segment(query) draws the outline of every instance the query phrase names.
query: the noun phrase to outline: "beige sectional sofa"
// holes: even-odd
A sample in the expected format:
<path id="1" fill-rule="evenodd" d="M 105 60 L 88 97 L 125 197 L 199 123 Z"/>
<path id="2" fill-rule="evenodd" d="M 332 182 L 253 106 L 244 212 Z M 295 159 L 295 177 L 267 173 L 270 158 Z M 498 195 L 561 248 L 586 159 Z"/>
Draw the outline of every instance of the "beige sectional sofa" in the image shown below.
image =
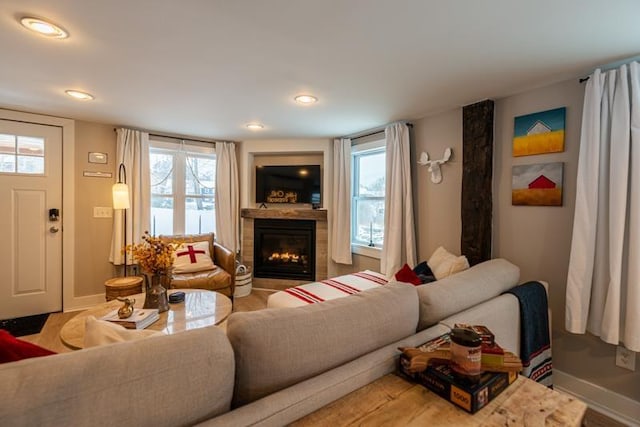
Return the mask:
<path id="1" fill-rule="evenodd" d="M 518 353 L 520 328 L 519 303 L 513 295 L 500 293 L 518 284 L 519 269 L 505 260 L 495 259 L 431 284 L 415 287 L 407 284 L 395 283 L 348 297 L 302 307 L 273 309 L 231 314 L 226 333 L 215 326 L 168 336 L 155 336 L 136 341 L 0 365 L 0 426 L 91 425 L 171 426 L 200 424 L 206 426 L 280 426 L 293 421 L 396 369 L 399 346 L 415 346 L 447 332 L 455 322 L 484 324 L 491 328 L 501 346 Z"/>

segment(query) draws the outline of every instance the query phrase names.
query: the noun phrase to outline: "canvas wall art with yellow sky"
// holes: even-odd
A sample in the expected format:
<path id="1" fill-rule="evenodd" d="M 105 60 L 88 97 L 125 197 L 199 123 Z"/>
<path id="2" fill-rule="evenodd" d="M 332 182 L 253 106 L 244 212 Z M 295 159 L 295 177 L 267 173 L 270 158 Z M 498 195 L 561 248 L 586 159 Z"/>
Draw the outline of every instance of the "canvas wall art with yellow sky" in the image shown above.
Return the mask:
<path id="1" fill-rule="evenodd" d="M 514 123 L 513 156 L 515 157 L 539 154 L 562 152 L 564 151 L 564 139 L 566 107 L 520 116 L 515 118 Z"/>

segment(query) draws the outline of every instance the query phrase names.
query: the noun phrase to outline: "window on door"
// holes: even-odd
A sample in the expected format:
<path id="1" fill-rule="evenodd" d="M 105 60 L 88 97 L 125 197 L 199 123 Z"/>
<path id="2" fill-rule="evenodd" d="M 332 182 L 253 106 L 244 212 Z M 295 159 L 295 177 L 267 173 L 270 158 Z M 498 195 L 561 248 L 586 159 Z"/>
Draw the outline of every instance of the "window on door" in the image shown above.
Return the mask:
<path id="1" fill-rule="evenodd" d="M 215 182 L 216 166 L 215 151 L 212 145 L 179 144 L 150 140 L 150 147 L 151 221 L 152 234 L 156 235 L 189 234 L 197 234 L 215 231 Z"/>
<path id="2" fill-rule="evenodd" d="M 379 257 L 379 251 L 382 247 L 384 240 L 385 186 L 385 140 L 380 140 L 352 146 L 352 233 L 351 240 L 353 252 L 365 254 L 370 256 Z"/>
<path id="3" fill-rule="evenodd" d="M 9 134 L 0 134 L 0 173 L 24 174 L 35 175 L 43 175 L 45 171 L 45 142 L 44 138 Z"/>

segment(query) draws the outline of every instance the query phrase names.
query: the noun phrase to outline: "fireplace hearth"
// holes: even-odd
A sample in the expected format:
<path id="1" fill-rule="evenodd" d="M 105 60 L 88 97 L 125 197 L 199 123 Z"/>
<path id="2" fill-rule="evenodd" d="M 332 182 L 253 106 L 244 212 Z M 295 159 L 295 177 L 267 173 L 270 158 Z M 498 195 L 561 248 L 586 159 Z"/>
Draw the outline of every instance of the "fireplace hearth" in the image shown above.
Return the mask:
<path id="1" fill-rule="evenodd" d="M 255 219 L 254 224 L 254 277 L 258 278 L 315 280 L 315 272 L 316 256 L 315 252 L 316 230 L 316 223 L 312 220 Z"/>

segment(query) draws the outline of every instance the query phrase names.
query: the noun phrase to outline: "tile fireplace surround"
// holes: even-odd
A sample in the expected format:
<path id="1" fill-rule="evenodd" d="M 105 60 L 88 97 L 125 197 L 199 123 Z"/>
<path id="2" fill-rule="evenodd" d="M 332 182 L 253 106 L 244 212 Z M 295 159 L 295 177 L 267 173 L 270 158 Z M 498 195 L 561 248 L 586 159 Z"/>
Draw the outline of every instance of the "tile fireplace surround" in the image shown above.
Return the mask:
<path id="1" fill-rule="evenodd" d="M 283 209 L 271 208 L 265 209 L 243 208 L 241 212 L 242 222 L 242 263 L 253 268 L 254 264 L 254 219 L 284 219 L 293 221 L 300 220 L 312 220 L 316 222 L 316 231 L 315 254 L 316 266 L 315 281 L 327 279 L 328 226 L 327 221 L 327 211 L 323 209 Z M 301 280 L 258 278 L 254 277 L 252 286 L 280 290 L 308 282 Z"/>

